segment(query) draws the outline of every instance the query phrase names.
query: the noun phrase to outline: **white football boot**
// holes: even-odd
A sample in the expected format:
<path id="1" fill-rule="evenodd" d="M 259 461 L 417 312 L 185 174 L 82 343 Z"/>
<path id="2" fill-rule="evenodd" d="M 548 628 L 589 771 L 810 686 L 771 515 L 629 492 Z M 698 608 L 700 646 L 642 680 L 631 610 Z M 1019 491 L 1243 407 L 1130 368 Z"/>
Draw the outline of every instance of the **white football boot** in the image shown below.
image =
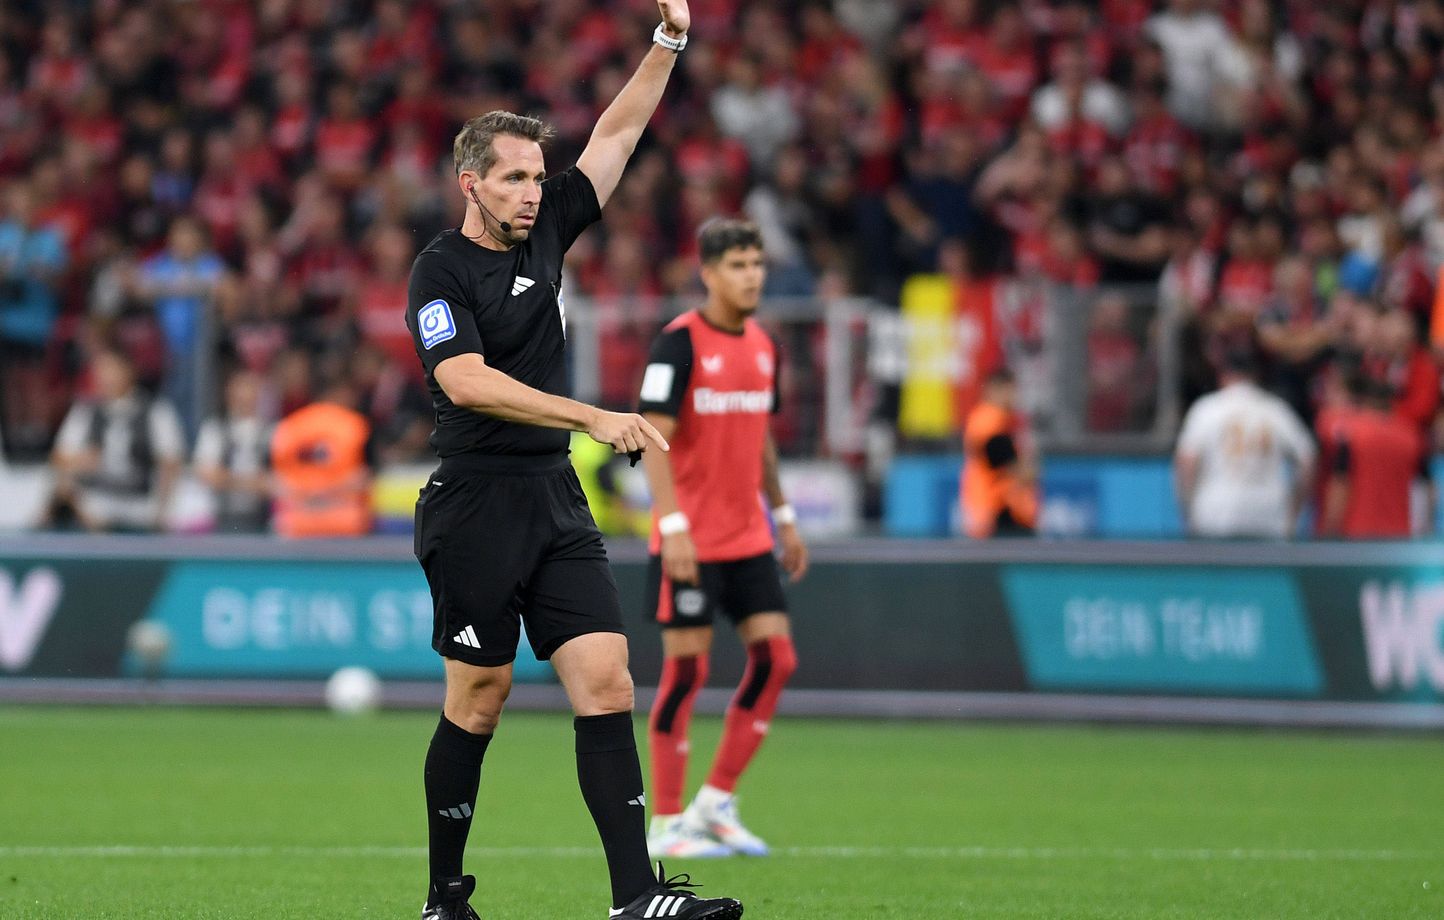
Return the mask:
<path id="1" fill-rule="evenodd" d="M 715 840 L 704 831 L 686 822 L 683 815 L 655 816 L 651 819 L 647 841 L 649 853 L 653 860 L 668 858 L 720 858 L 732 856 L 731 849 Z"/>
<path id="2" fill-rule="evenodd" d="M 705 784 L 683 814 L 683 823 L 704 833 L 736 853 L 749 856 L 767 856 L 770 848 L 763 840 L 748 830 L 739 819 L 736 796 Z"/>

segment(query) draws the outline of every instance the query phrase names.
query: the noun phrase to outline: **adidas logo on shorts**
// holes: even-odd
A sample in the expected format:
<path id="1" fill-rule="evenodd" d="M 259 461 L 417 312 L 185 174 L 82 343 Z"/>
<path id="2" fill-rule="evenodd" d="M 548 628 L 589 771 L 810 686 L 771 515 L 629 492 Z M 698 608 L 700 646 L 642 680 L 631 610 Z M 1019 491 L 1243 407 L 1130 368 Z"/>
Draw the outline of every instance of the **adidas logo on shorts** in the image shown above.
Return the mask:
<path id="1" fill-rule="evenodd" d="M 472 626 L 468 625 L 464 630 L 453 637 L 453 641 L 458 644 L 478 649 L 480 648 L 479 642 Z"/>

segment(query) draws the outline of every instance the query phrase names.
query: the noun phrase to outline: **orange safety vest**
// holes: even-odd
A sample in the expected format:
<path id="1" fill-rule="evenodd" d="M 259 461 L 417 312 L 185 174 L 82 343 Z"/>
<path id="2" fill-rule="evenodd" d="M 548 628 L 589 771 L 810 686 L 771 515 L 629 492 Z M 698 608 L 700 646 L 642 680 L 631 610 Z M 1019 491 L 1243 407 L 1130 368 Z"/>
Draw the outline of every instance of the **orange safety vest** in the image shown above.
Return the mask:
<path id="1" fill-rule="evenodd" d="M 1037 491 L 1033 485 L 1023 482 L 1009 469 L 994 469 L 988 462 L 985 449 L 988 442 L 998 435 L 1015 435 L 1016 419 L 1012 413 L 991 403 L 980 403 L 969 413 L 964 432 L 964 461 L 960 497 L 965 532 L 973 538 L 985 538 L 994 535 L 1000 515 L 1007 509 L 1016 522 L 1028 527 L 1035 527 L 1038 509 Z"/>
<path id="2" fill-rule="evenodd" d="M 286 416 L 276 427 L 272 441 L 272 466 L 280 487 L 276 505 L 275 532 L 287 537 L 338 537 L 366 535 L 372 528 L 371 495 L 366 450 L 371 428 L 366 417 L 353 410 L 333 403 L 314 403 Z"/>

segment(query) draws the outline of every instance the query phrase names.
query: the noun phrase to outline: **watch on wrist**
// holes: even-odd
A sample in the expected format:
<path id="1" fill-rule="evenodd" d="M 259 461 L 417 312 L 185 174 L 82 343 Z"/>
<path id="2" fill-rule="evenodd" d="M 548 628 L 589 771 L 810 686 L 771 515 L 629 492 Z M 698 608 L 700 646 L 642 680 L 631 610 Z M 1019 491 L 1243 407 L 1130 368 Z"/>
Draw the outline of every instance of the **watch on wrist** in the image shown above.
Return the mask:
<path id="1" fill-rule="evenodd" d="M 653 42 L 675 53 L 680 53 L 687 45 L 688 37 L 685 33 L 675 39 L 666 33 L 666 26 L 665 22 L 658 25 L 653 35 Z"/>

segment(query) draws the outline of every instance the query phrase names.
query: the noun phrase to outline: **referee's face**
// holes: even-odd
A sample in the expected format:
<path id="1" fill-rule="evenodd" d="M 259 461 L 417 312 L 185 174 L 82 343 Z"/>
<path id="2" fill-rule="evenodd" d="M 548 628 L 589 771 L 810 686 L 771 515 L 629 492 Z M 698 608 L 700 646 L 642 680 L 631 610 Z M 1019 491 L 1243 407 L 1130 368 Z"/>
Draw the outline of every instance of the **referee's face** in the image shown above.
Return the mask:
<path id="1" fill-rule="evenodd" d="M 721 302 L 727 307 L 744 315 L 751 315 L 758 307 L 766 273 L 764 258 L 761 250 L 753 247 L 728 249 L 715 263 L 703 265 L 701 273 L 703 282 L 711 298 Z"/>
<path id="2" fill-rule="evenodd" d="M 502 134 L 495 137 L 492 144 L 497 160 L 485 177 L 477 179 L 469 171 L 462 174 L 464 192 L 469 208 L 476 208 L 470 192 L 474 192 L 490 215 L 481 215 L 489 231 L 513 244 L 525 241 L 533 228 L 542 195 L 542 182 L 545 177 L 544 159 L 541 147 L 537 142 L 519 136 Z M 510 231 L 502 232 L 498 226 L 502 221 L 510 224 Z M 464 186 L 474 182 L 474 187 L 468 192 Z"/>

